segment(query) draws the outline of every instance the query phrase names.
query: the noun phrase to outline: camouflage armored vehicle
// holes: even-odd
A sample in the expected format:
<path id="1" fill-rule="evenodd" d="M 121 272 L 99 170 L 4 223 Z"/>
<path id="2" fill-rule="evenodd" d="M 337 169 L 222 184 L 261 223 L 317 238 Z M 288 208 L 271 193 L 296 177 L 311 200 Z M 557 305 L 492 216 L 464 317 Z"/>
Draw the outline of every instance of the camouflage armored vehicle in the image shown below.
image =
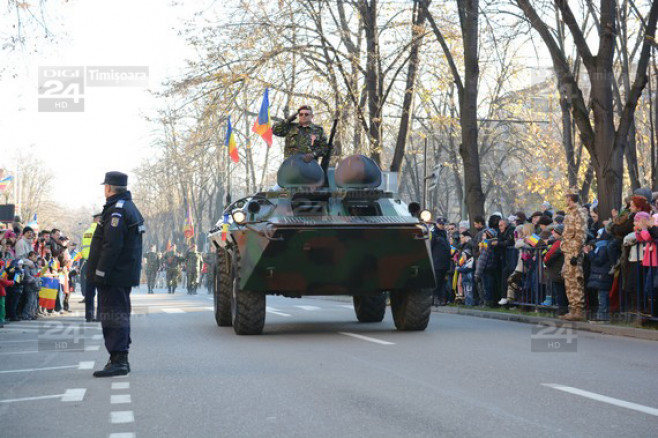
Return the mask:
<path id="1" fill-rule="evenodd" d="M 209 236 L 217 252 L 217 272 L 214 290 L 214 311 L 218 326 L 232 326 L 238 335 L 261 334 L 264 326 L 267 294 L 294 297 L 317 295 L 352 295 L 357 320 L 361 322 L 382 322 L 386 307 L 386 292 L 390 293 L 390 303 L 394 322 L 397 330 L 424 330 L 429 322 L 431 310 L 431 291 L 435 284 L 427 226 L 419 221 L 419 216 L 429 220 L 427 211 L 420 212 L 418 203 L 404 204 L 389 187 L 392 174 L 383 174 L 375 162 L 365 156 L 355 155 L 344 159 L 326 172 L 314 161 L 307 163 L 299 156 L 292 156 L 283 163 L 277 174 L 277 185 L 274 189 L 239 200 L 230 205 Z"/>

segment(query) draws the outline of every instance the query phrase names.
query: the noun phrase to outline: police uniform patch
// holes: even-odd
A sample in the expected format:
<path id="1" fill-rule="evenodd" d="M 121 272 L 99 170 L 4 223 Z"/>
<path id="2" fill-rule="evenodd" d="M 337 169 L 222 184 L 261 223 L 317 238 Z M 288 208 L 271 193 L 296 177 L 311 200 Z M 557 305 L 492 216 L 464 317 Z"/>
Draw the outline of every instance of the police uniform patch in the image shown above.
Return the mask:
<path id="1" fill-rule="evenodd" d="M 115 216 L 111 218 L 111 226 L 113 227 L 117 227 L 119 224 L 120 217 Z"/>

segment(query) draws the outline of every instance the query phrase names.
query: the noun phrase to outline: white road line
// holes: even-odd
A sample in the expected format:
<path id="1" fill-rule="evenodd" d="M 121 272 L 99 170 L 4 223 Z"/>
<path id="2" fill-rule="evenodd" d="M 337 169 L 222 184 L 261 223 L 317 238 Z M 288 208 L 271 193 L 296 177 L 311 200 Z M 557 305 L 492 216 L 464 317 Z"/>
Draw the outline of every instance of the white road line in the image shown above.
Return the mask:
<path id="1" fill-rule="evenodd" d="M 542 385 L 555 389 L 577 395 L 594 400 L 637 411 L 658 417 L 658 409 L 622 400 L 583 390 L 573 387 L 565 386 L 558 384 L 543 383 Z"/>
<path id="2" fill-rule="evenodd" d="M 276 309 L 268 306 L 267 308 L 266 306 L 266 312 L 269 313 L 285 317 L 289 317 L 293 315 L 285 313 L 280 312 Z"/>
<path id="3" fill-rule="evenodd" d="M 86 392 L 86 389 L 82 388 L 77 388 L 75 389 L 67 389 L 61 400 L 63 402 L 71 402 L 82 401 Z"/>
<path id="4" fill-rule="evenodd" d="M 341 307 L 346 308 L 351 310 L 355 310 L 354 309 L 353 305 L 339 305 L 336 307 Z"/>
<path id="5" fill-rule="evenodd" d="M 114 394 L 116 395 L 111 395 L 111 401 L 110 399 L 111 404 L 118 404 L 131 403 L 131 395 L 129 394 Z"/>
<path id="6" fill-rule="evenodd" d="M 321 308 L 316 306 L 304 305 L 297 305 L 293 306 L 307 311 L 314 311 L 321 310 Z"/>
<path id="7" fill-rule="evenodd" d="M 134 422 L 134 416 L 133 411 L 111 411 L 110 414 L 110 423 L 114 424 L 125 423 L 130 423 Z"/>
<path id="8" fill-rule="evenodd" d="M 99 351 L 100 349 L 100 345 L 93 345 L 89 346 L 85 346 L 84 351 Z"/>
<path id="9" fill-rule="evenodd" d="M 98 335 L 94 335 L 90 338 L 94 340 L 99 340 L 103 338 L 103 335 L 101 334 L 96 334 Z"/>
<path id="10" fill-rule="evenodd" d="M 128 382 L 113 382 L 111 386 L 111 389 L 115 390 L 120 389 L 129 389 L 130 385 L 130 383 Z"/>
<path id="11" fill-rule="evenodd" d="M 135 438 L 135 433 L 129 432 L 124 432 L 122 433 L 112 433 L 108 435 L 108 438 Z"/>
<path id="12" fill-rule="evenodd" d="M 77 365 L 61 366 L 50 367 L 36 368 L 25 369 L 13 370 L 6 370 L 0 371 L 0 374 L 18 373 L 25 372 L 43 371 L 56 370 L 75 368 L 80 370 L 89 369 L 93 369 L 94 362 L 93 361 L 89 362 L 81 362 Z"/>
<path id="13" fill-rule="evenodd" d="M 203 309 L 207 310 L 214 311 L 214 307 L 203 307 Z"/>
<path id="14" fill-rule="evenodd" d="M 166 313 L 172 314 L 185 313 L 182 309 L 178 308 L 163 308 L 162 311 Z"/>
<path id="15" fill-rule="evenodd" d="M 371 342 L 383 345 L 395 345 L 395 343 L 390 342 L 377 339 L 353 333 L 345 332 L 337 332 L 340 334 Z"/>
<path id="16" fill-rule="evenodd" d="M 76 389 L 67 389 L 64 394 L 50 395 L 44 396 L 28 397 L 12 399 L 0 400 L 0 403 L 8 403 L 24 401 L 30 401 L 50 399 L 59 398 L 64 402 L 75 401 L 81 401 L 86 393 L 86 389 L 82 388 Z"/>

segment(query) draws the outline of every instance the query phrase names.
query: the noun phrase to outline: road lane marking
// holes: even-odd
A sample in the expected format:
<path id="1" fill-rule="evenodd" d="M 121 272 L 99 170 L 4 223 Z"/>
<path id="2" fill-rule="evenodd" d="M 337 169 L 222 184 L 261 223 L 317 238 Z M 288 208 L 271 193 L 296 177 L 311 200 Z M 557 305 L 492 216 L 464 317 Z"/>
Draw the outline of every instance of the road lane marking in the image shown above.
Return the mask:
<path id="1" fill-rule="evenodd" d="M 304 305 L 297 305 L 293 306 L 307 311 L 314 311 L 321 310 L 321 308 L 316 306 Z"/>
<path id="2" fill-rule="evenodd" d="M 76 389 L 67 389 L 64 394 L 42 396 L 28 397 L 12 399 L 0 400 L 0 403 L 8 403 L 24 401 L 30 401 L 60 398 L 62 402 L 78 401 L 82 401 L 87 390 L 83 388 L 78 388 Z"/>
<path id="3" fill-rule="evenodd" d="M 346 308 L 351 310 L 355 310 L 354 309 L 353 305 L 338 305 L 338 307 L 341 307 Z"/>
<path id="4" fill-rule="evenodd" d="M 99 351 L 100 349 L 100 345 L 93 345 L 89 346 L 85 346 L 84 351 Z"/>
<path id="5" fill-rule="evenodd" d="M 562 391 L 594 400 L 637 411 L 658 417 L 658 409 L 622 400 L 587 391 L 573 387 L 565 386 L 558 384 L 543 383 L 542 385 L 545 386 Z"/>
<path id="6" fill-rule="evenodd" d="M 67 389 L 61 400 L 63 402 L 71 402 L 82 401 L 86 392 L 86 389 L 82 388 L 77 388 L 75 389 Z"/>
<path id="7" fill-rule="evenodd" d="M 134 422 L 134 416 L 133 411 L 111 411 L 110 414 L 110 422 L 113 424 L 126 423 L 130 423 Z"/>
<path id="8" fill-rule="evenodd" d="M 171 314 L 185 313 L 182 309 L 178 308 L 163 308 L 162 311 L 166 313 Z"/>
<path id="9" fill-rule="evenodd" d="M 203 307 L 203 309 L 207 310 L 214 311 L 214 307 Z"/>
<path id="10" fill-rule="evenodd" d="M 16 373 L 27 372 L 42 371 L 57 370 L 73 368 L 76 368 L 80 370 L 91 369 L 93 368 L 94 362 L 92 361 L 90 362 L 81 362 L 77 365 L 61 366 L 50 367 L 36 368 L 25 369 L 11 370 L 4 370 L 0 371 L 0 374 Z"/>
<path id="11" fill-rule="evenodd" d="M 340 334 L 351 337 L 383 345 L 395 345 L 395 343 L 389 342 L 374 338 L 361 335 L 353 333 L 345 332 L 337 332 Z"/>
<path id="12" fill-rule="evenodd" d="M 135 433 L 129 432 L 125 432 L 123 433 L 112 433 L 108 435 L 108 438 L 135 438 Z"/>
<path id="13" fill-rule="evenodd" d="M 285 317 L 289 317 L 293 315 L 285 313 L 283 313 L 278 311 L 277 309 L 267 306 L 266 308 L 266 312 L 269 313 Z"/>
<path id="14" fill-rule="evenodd" d="M 118 404 L 131 403 L 131 395 L 129 394 L 113 394 L 115 395 L 111 395 L 111 404 Z"/>
<path id="15" fill-rule="evenodd" d="M 118 389 L 129 389 L 130 385 L 130 383 L 128 382 L 113 382 L 111 386 L 111 389 L 115 390 Z"/>

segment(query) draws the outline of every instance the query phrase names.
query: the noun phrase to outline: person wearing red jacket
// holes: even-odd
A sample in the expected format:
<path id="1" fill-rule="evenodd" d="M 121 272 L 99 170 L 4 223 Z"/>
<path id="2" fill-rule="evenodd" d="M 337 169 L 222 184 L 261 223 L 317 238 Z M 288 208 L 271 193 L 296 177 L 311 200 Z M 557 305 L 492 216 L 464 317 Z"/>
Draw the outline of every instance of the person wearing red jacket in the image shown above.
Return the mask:
<path id="1" fill-rule="evenodd" d="M 0 328 L 4 327 L 5 317 L 5 306 L 6 288 L 11 286 L 15 283 L 11 280 L 7 279 L 5 274 L 4 267 L 4 261 L 0 260 Z"/>

